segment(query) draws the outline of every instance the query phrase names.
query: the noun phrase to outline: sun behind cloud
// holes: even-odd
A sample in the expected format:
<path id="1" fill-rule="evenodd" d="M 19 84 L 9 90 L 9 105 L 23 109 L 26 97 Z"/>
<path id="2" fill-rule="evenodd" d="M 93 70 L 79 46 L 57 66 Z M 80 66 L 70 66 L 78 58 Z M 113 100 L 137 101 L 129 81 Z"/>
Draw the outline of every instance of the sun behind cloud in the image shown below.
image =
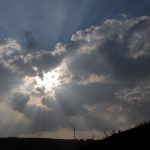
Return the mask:
<path id="1" fill-rule="evenodd" d="M 56 92 L 60 87 L 62 85 L 69 82 L 70 79 L 69 78 L 70 74 L 67 68 L 65 63 L 63 62 L 61 65 L 54 69 L 47 72 L 43 72 L 43 77 L 39 77 L 39 76 L 34 77 L 35 83 L 34 87 L 37 89 L 38 88 L 43 89 L 43 94 L 47 96 L 53 97 L 55 99 Z"/>

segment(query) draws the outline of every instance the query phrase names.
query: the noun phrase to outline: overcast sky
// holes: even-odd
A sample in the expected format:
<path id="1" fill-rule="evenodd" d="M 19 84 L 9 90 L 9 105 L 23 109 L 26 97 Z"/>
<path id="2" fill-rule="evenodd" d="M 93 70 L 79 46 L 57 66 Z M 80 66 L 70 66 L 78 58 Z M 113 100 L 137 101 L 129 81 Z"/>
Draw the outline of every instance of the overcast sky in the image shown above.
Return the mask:
<path id="1" fill-rule="evenodd" d="M 131 127 L 140 122 L 146 121 L 150 119 L 150 98 L 150 37 L 150 0 L 56 0 L 0 0 L 0 136 L 15 136 L 38 137 L 63 138 L 73 138 L 73 128 L 76 128 L 78 138 L 91 138 L 94 133 L 96 138 L 103 138 L 103 131 L 110 129 L 122 130 Z"/>

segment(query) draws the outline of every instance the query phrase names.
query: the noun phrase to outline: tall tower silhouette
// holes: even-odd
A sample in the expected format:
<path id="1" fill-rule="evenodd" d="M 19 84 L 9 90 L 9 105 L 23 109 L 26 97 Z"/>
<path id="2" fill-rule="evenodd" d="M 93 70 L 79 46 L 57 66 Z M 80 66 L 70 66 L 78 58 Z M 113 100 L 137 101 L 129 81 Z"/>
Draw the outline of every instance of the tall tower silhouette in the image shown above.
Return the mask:
<path id="1" fill-rule="evenodd" d="M 75 128 L 74 126 L 73 131 L 74 141 L 76 139 Z"/>

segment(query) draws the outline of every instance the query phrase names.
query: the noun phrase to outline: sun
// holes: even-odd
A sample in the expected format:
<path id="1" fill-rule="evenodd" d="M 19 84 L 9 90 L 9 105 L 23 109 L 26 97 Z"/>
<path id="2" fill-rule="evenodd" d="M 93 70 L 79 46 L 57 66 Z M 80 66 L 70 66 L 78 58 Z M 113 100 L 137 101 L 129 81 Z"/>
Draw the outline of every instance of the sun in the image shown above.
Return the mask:
<path id="1" fill-rule="evenodd" d="M 47 73 L 43 73 L 43 78 L 41 83 L 43 87 L 44 85 L 45 89 L 49 90 L 50 89 L 59 87 L 61 83 L 60 84 L 61 80 L 61 76 L 57 70 L 52 70 L 52 71 Z"/>
<path id="2" fill-rule="evenodd" d="M 35 83 L 35 88 L 39 88 L 42 89 L 44 95 L 50 96 L 53 97 L 55 96 L 56 91 L 61 84 L 61 74 L 57 71 L 59 70 L 53 70 L 49 72 L 46 72 L 48 73 L 43 72 L 43 77 L 38 77 L 40 76 L 35 77 L 36 85 Z"/>
<path id="3" fill-rule="evenodd" d="M 54 69 L 47 72 L 43 72 L 43 77 L 36 76 L 34 79 L 35 81 L 34 89 L 41 89 L 42 93 L 43 94 L 47 96 L 54 97 L 56 96 L 56 91 L 64 84 L 68 83 L 70 80 L 69 74 L 70 74 L 67 69 L 65 65 L 64 64 Z"/>
<path id="4" fill-rule="evenodd" d="M 16 89 L 15 90 L 25 93 L 31 96 L 32 102 L 33 103 L 37 105 L 37 102 L 40 100 L 46 99 L 47 100 L 56 100 L 57 98 L 57 94 L 58 96 L 60 91 L 61 93 L 65 87 L 70 83 L 71 83 L 72 79 L 73 78 L 71 73 L 68 68 L 66 61 L 63 61 L 59 66 L 53 69 L 49 69 L 48 71 L 38 72 L 37 75 L 30 77 L 31 76 L 27 76 L 21 81 L 23 81 L 21 85 Z M 42 73 L 42 77 L 41 75 Z"/>

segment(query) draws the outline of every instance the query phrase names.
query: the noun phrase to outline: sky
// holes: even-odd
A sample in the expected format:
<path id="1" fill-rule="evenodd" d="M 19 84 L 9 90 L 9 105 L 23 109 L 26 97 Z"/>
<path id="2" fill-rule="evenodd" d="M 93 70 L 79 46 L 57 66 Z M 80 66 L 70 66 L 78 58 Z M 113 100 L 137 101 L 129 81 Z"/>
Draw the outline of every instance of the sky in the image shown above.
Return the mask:
<path id="1" fill-rule="evenodd" d="M 118 131 L 127 129 L 141 122 L 150 120 L 150 102 L 149 98 L 150 94 L 150 41 L 149 37 L 150 33 L 150 0 L 66 0 L 0 0 L 0 137 L 14 136 L 23 137 L 34 137 L 63 138 L 67 139 L 73 138 L 73 129 L 76 128 L 76 138 L 93 138 L 93 134 L 96 139 L 104 137 L 104 131 L 111 129 Z"/>

